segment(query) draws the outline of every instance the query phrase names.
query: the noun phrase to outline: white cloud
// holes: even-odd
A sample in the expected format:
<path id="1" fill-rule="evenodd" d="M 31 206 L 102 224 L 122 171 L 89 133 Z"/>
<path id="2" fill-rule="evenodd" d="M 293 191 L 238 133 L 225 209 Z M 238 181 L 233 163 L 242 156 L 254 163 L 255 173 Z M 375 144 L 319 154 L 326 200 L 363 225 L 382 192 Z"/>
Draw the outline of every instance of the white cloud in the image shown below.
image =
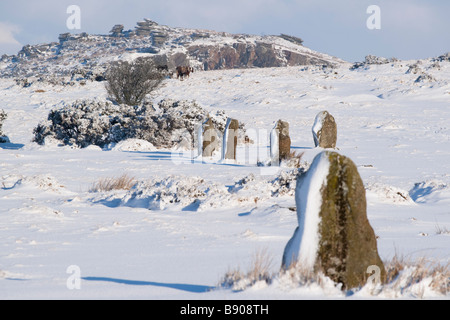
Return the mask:
<path id="1" fill-rule="evenodd" d="M 14 36 L 19 33 L 20 29 L 18 26 L 4 22 L 0 22 L 0 56 L 4 54 L 15 54 L 22 48 L 22 44 Z"/>
<path id="2" fill-rule="evenodd" d="M 19 27 L 8 23 L 0 22 L 0 44 L 7 45 L 20 45 L 19 41 L 16 40 L 14 36 L 16 34 L 20 31 Z"/>

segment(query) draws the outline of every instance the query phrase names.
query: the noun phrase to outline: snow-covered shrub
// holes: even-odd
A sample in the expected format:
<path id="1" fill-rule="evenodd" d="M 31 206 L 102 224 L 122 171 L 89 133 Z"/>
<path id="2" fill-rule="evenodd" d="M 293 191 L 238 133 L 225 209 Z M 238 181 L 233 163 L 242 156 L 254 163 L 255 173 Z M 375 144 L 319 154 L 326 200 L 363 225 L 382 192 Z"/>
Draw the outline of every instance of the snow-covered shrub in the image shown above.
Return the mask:
<path id="1" fill-rule="evenodd" d="M 378 65 L 387 64 L 391 62 L 395 62 L 396 60 L 397 59 L 392 59 L 390 60 L 386 58 L 372 55 L 368 55 L 364 58 L 366 59 L 362 62 L 358 62 L 354 63 L 350 69 L 350 70 L 354 70 L 359 68 L 361 67 L 365 67 L 369 65 Z"/>
<path id="2" fill-rule="evenodd" d="M 436 79 L 431 75 L 427 73 L 423 72 L 419 75 L 417 79 L 416 77 L 415 83 L 432 82 L 436 81 Z"/>
<path id="3" fill-rule="evenodd" d="M 69 105 L 65 105 L 50 112 L 47 121 L 39 124 L 34 130 L 34 141 L 41 145 L 45 143 L 46 138 L 50 137 L 60 141 L 64 144 L 84 148 L 90 145 L 96 145 L 102 148 L 129 139 L 139 139 L 147 141 L 158 148 L 170 148 L 182 146 L 188 149 L 193 147 L 196 129 L 208 116 L 208 112 L 193 101 L 162 100 L 155 109 L 151 104 L 145 104 L 138 106 L 116 105 L 108 101 L 92 100 L 79 100 Z M 224 128 L 227 118 L 223 111 L 219 111 L 211 117 L 215 125 L 219 129 Z"/>
<path id="4" fill-rule="evenodd" d="M 122 200 L 122 204 L 126 206 L 146 208 L 150 210 L 163 210 L 169 206 L 173 205 L 196 210 L 201 206 L 212 207 L 220 201 L 218 200 L 226 201 L 231 198 L 225 186 L 209 182 L 199 177 L 190 177 L 170 176 L 165 178 L 138 182 L 125 196 Z"/>
<path id="5" fill-rule="evenodd" d="M 4 135 L 2 131 L 2 128 L 4 120 L 6 120 L 7 116 L 6 112 L 4 110 L 0 109 L 0 143 L 8 143 L 9 141 L 9 139 L 5 136 Z"/>
<path id="6" fill-rule="evenodd" d="M 421 72 L 420 64 L 421 63 L 417 62 L 416 63 L 409 65 L 408 70 L 407 69 L 406 74 L 417 74 Z"/>
<path id="7" fill-rule="evenodd" d="M 147 110 L 152 107 L 147 105 L 137 106 L 115 105 L 108 101 L 90 100 L 79 100 L 70 105 L 65 105 L 61 108 L 51 110 L 49 114 L 48 119 L 45 123 L 40 123 L 34 130 L 34 141 L 40 144 L 45 144 L 45 138 L 49 136 L 59 140 L 66 145 L 72 145 L 84 148 L 90 145 L 95 145 L 103 147 L 111 143 L 115 143 L 130 137 L 141 136 L 146 131 L 150 131 L 155 130 L 155 125 L 150 116 L 151 112 Z"/>
<path id="8" fill-rule="evenodd" d="M 370 65 L 371 64 L 385 64 L 389 63 L 389 59 L 382 57 L 380 57 L 372 55 L 369 55 L 365 57 L 365 63 Z"/>

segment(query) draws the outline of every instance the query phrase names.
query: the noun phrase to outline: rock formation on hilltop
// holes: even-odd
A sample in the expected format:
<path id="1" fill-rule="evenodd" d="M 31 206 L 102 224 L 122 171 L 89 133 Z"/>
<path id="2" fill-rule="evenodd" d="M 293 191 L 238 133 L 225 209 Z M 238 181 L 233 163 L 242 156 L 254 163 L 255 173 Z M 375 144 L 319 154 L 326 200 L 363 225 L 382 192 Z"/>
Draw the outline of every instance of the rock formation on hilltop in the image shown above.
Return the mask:
<path id="1" fill-rule="evenodd" d="M 335 66 L 344 61 L 303 47 L 301 38 L 287 35 L 273 36 L 260 36 L 220 32 L 205 30 L 176 28 L 160 25 L 153 21 L 146 19 L 139 22 L 133 30 L 124 30 L 124 26 L 120 24 L 114 25 L 108 35 L 90 35 L 86 33 L 76 34 L 64 33 L 59 36 L 59 41 L 46 44 L 24 46 L 18 54 L 13 56 L 3 56 L 0 62 L 0 77 L 7 77 L 19 79 L 34 78 L 38 81 L 45 81 L 56 84 L 101 79 L 109 61 L 120 59 L 132 59 L 137 56 L 148 55 L 153 57 L 162 65 L 166 65 L 173 70 L 176 66 L 189 65 L 198 70 L 211 70 L 237 68 L 272 67 L 307 65 Z"/>

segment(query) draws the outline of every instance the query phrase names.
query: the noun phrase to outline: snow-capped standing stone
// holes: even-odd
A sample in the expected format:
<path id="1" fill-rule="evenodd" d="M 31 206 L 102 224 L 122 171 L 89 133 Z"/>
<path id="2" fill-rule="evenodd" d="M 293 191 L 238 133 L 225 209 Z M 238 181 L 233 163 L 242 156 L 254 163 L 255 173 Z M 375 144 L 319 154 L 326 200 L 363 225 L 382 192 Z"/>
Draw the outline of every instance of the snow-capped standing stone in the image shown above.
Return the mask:
<path id="1" fill-rule="evenodd" d="M 368 277 L 367 269 L 379 269 L 379 279 L 382 283 L 386 275 L 383 263 L 378 254 L 376 236 L 367 218 L 365 188 L 355 165 L 349 158 L 332 151 L 324 151 L 316 156 L 309 170 L 298 178 L 296 190 L 297 215 L 299 224 L 293 236 L 287 244 L 283 256 L 282 264 L 285 269 L 297 263 L 302 267 L 310 271 L 321 272 L 337 283 L 341 283 L 344 290 L 362 286 L 366 283 Z"/>
<path id="2" fill-rule="evenodd" d="M 337 138 L 337 126 L 334 118 L 331 114 L 326 111 L 322 111 L 316 116 L 315 121 L 313 125 L 312 130 L 315 147 L 328 148 L 336 148 Z"/>
<path id="3" fill-rule="evenodd" d="M 7 117 L 7 115 L 5 111 L 0 109 L 0 143 L 9 143 L 10 141 L 8 137 L 3 134 L 2 130 L 3 122 Z"/>
<path id="4" fill-rule="evenodd" d="M 238 120 L 229 118 L 227 122 L 223 138 L 222 151 L 222 160 L 236 160 L 236 153 L 238 140 L 239 130 L 239 124 Z"/>

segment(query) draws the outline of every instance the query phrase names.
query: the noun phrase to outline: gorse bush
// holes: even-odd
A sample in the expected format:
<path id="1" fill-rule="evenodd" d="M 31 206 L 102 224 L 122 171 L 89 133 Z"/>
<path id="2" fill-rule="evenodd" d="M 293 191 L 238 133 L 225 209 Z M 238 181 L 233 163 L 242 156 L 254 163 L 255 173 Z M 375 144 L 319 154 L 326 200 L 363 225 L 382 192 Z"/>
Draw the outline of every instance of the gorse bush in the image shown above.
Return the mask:
<path id="1" fill-rule="evenodd" d="M 156 109 L 152 104 L 144 103 L 138 106 L 116 105 L 109 101 L 96 100 L 88 100 L 78 100 L 70 104 L 65 104 L 50 111 L 47 120 L 40 123 L 34 130 L 34 142 L 44 145 L 47 139 L 56 140 L 63 144 L 83 148 L 94 145 L 104 148 L 128 139 L 141 139 L 149 142 L 158 148 L 166 148 L 181 147 L 192 148 L 197 126 L 206 120 L 209 113 L 195 102 L 187 101 L 164 100 L 158 103 Z M 223 111 L 219 111 L 211 116 L 216 127 L 220 129 L 225 127 L 227 116 Z"/>
<path id="2" fill-rule="evenodd" d="M 151 105 L 134 106 L 122 105 L 115 105 L 108 101 L 92 100 L 78 100 L 71 104 L 66 104 L 60 108 L 51 110 L 47 121 L 40 123 L 34 130 L 34 141 L 41 145 L 45 144 L 46 137 L 51 137 L 61 142 L 65 145 L 70 145 L 84 148 L 90 145 L 96 145 L 102 148 L 111 143 L 115 143 L 130 138 L 143 138 L 144 134 L 155 129 L 156 126 L 152 120 L 153 109 Z"/>
<path id="3" fill-rule="evenodd" d="M 119 61 L 112 63 L 106 74 L 106 79 L 107 81 L 105 86 L 110 99 L 114 100 L 119 104 L 126 104 L 132 106 L 141 104 L 146 96 L 159 87 L 162 83 L 165 77 L 164 73 L 160 70 L 157 67 L 153 60 L 146 58 L 139 58 L 132 62 L 124 61 Z"/>

